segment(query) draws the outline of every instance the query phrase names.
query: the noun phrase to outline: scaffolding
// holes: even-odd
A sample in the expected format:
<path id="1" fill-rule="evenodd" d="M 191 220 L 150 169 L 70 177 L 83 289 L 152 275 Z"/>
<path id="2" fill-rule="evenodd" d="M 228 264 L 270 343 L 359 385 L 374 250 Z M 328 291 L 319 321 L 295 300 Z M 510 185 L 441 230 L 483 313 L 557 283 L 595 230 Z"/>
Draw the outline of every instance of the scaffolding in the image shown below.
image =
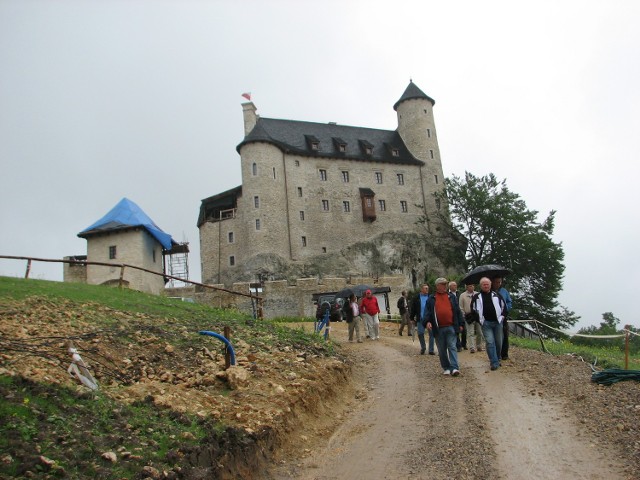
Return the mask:
<path id="1" fill-rule="evenodd" d="M 174 244 L 171 249 L 165 252 L 166 267 L 165 272 L 170 276 L 179 278 L 183 280 L 189 280 L 189 275 L 188 252 L 189 254 L 188 242 L 184 242 L 182 243 Z M 166 286 L 173 287 L 180 287 L 185 286 L 184 282 L 171 278 Z"/>

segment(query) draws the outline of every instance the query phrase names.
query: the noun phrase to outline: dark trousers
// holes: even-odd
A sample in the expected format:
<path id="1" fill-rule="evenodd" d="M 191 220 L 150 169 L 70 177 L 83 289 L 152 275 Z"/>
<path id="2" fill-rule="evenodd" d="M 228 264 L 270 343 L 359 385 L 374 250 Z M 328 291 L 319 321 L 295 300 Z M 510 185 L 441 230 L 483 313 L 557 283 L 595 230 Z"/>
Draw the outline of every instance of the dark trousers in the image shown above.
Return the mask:
<path id="1" fill-rule="evenodd" d="M 506 318 L 505 319 L 503 325 L 503 340 L 500 355 L 502 360 L 508 359 L 509 345 L 509 325 Z"/>
<path id="2" fill-rule="evenodd" d="M 463 349 L 461 348 L 467 349 L 467 337 L 466 326 L 464 326 L 462 332 L 457 332 L 457 339 L 456 344 L 457 350 Z"/>

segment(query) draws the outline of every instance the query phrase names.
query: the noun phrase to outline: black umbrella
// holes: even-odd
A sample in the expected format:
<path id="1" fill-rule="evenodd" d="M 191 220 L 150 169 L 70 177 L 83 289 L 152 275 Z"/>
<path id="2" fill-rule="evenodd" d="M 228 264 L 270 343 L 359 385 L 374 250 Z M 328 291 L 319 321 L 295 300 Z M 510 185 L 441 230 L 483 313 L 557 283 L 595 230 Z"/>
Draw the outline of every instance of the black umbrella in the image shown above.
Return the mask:
<path id="1" fill-rule="evenodd" d="M 336 293 L 336 298 L 349 298 L 353 293 L 359 298 L 363 297 L 367 290 L 373 290 L 370 286 L 362 284 L 351 287 L 348 287 L 343 289 Z"/>
<path id="2" fill-rule="evenodd" d="M 460 283 L 465 284 L 477 284 L 483 276 L 491 279 L 498 277 L 503 277 L 511 273 L 510 270 L 500 265 L 494 264 L 488 264 L 486 265 L 482 265 L 475 268 L 466 274 L 462 279 Z"/>

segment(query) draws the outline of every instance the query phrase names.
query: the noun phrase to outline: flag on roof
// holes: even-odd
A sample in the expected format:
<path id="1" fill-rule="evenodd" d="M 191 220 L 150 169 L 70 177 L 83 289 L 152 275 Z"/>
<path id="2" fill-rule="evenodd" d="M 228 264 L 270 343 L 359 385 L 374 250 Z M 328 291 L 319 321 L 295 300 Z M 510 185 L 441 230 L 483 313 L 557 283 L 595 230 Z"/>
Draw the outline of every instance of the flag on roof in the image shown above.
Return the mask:
<path id="1" fill-rule="evenodd" d="M 242 97 L 246 98 L 247 100 L 251 100 L 251 92 L 244 92 L 246 93 L 242 93 Z"/>

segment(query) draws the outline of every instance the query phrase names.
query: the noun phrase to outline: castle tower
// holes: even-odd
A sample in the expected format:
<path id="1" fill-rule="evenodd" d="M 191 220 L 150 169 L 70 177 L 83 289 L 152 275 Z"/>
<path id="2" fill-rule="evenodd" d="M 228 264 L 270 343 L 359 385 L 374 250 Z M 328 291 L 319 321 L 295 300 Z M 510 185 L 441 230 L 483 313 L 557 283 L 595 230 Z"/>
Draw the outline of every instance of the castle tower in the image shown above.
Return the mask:
<path id="1" fill-rule="evenodd" d="M 426 164 L 421 169 L 424 192 L 433 192 L 442 189 L 444 177 L 437 137 L 433 112 L 435 100 L 427 95 L 411 81 L 401 97 L 393 106 L 397 113 L 398 123 L 397 131 L 411 153 Z M 426 194 L 423 198 L 426 213 L 435 208 L 439 209 L 440 205 Z"/>

